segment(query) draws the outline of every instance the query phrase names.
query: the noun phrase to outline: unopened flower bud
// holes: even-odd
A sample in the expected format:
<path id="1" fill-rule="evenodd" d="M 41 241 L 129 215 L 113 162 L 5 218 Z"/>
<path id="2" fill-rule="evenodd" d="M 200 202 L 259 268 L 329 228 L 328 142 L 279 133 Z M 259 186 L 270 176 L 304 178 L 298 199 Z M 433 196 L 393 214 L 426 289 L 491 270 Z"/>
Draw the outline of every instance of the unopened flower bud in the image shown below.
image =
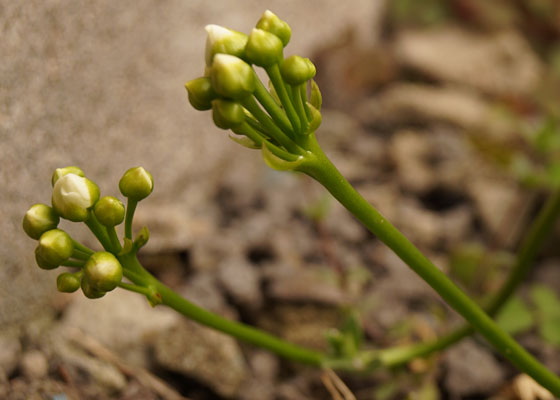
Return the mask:
<path id="1" fill-rule="evenodd" d="M 273 34 L 279 38 L 282 42 L 284 47 L 288 44 L 291 36 L 291 29 L 287 23 L 278 17 L 273 13 L 267 9 L 263 15 L 256 25 L 257 28 L 264 30 Z"/>
<path id="2" fill-rule="evenodd" d="M 86 178 L 73 173 L 69 173 L 57 179 L 53 189 L 52 200 L 53 207 L 60 216 L 71 221 L 85 221 L 88 217 L 89 210 L 96 203 L 99 198 L 99 188 L 95 183 Z"/>
<path id="3" fill-rule="evenodd" d="M 57 287 L 58 291 L 66 293 L 70 293 L 74 292 L 80 288 L 81 283 L 81 279 L 77 274 L 65 272 L 57 276 Z"/>
<path id="4" fill-rule="evenodd" d="M 33 239 L 38 240 L 42 234 L 49 230 L 56 228 L 59 222 L 59 217 L 52 208 L 44 204 L 36 204 L 31 206 L 24 216 L 23 221 L 23 228 L 27 235 Z"/>
<path id="5" fill-rule="evenodd" d="M 215 91 L 222 96 L 238 100 L 253 93 L 256 87 L 254 72 L 250 65 L 241 59 L 232 55 L 222 54 L 216 54 L 211 70 L 211 77 L 212 85 Z"/>
<path id="6" fill-rule="evenodd" d="M 96 291 L 105 292 L 113 290 L 121 280 L 123 275 L 122 266 L 116 257 L 111 253 L 102 251 L 93 254 L 87 261 L 84 267 L 84 277 L 88 282 L 89 286 Z"/>
<path id="7" fill-rule="evenodd" d="M 81 287 L 82 291 L 87 298 L 91 299 L 95 299 L 103 297 L 106 293 L 106 292 L 95 289 L 91 286 L 91 284 L 85 275 L 81 280 Z"/>
<path id="8" fill-rule="evenodd" d="M 217 127 L 227 130 L 235 127 L 243 123 L 246 118 L 244 108 L 238 103 L 234 101 L 222 99 L 217 99 L 212 102 L 213 120 Z"/>
<path id="9" fill-rule="evenodd" d="M 118 199 L 114 197 L 110 196 L 105 196 L 100 199 L 94 206 L 94 212 L 96 217 L 101 224 L 107 227 L 113 227 L 123 222 L 125 215 L 125 208 L 123 203 Z"/>
<path id="10" fill-rule="evenodd" d="M 205 56 L 206 65 L 211 67 L 215 54 L 227 54 L 242 58 L 244 54 L 244 50 L 247 42 L 247 36 L 246 34 L 216 25 L 211 24 L 205 27 L 208 34 L 206 43 Z"/>
<path id="11" fill-rule="evenodd" d="M 201 111 L 208 110 L 212 108 L 211 101 L 217 97 L 217 95 L 212 88 L 211 79 L 205 76 L 190 81 L 185 84 L 185 87 L 188 93 L 188 98 L 191 105 L 197 110 Z"/>
<path id="12" fill-rule="evenodd" d="M 147 197 L 153 190 L 153 178 L 151 174 L 142 167 L 137 167 L 131 168 L 125 172 L 119 183 L 119 188 L 122 194 L 126 197 L 134 200 L 139 201 Z"/>
<path id="13" fill-rule="evenodd" d="M 86 177 L 83 171 L 78 167 L 74 166 L 67 166 L 69 167 L 57 168 L 54 172 L 52 178 L 52 186 L 54 187 L 55 184 L 57 180 L 66 175 L 71 173 L 82 177 Z"/>
<path id="14" fill-rule="evenodd" d="M 281 69 L 281 73 L 285 82 L 291 85 L 299 85 L 304 83 L 313 78 L 316 73 L 316 69 L 312 62 L 308 58 L 304 58 L 296 55 L 293 55 L 282 62 Z"/>
<path id="15" fill-rule="evenodd" d="M 245 51 L 246 58 L 249 62 L 262 67 L 268 67 L 278 63 L 282 60 L 283 48 L 282 41 L 274 34 L 261 29 L 254 28 L 249 37 Z"/>
<path id="16" fill-rule="evenodd" d="M 39 243 L 35 251 L 36 260 L 40 268 L 45 269 L 53 269 L 57 267 L 62 263 L 70 258 L 74 248 L 72 239 L 67 233 L 59 229 L 52 229 L 42 234 L 39 240 Z"/>

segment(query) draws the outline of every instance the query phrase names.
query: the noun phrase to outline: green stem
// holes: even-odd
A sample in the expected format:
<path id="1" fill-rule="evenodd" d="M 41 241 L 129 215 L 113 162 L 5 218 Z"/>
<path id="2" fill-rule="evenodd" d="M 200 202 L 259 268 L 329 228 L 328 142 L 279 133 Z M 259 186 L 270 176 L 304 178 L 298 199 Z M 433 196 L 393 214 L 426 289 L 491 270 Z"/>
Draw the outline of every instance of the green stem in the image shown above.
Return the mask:
<path id="1" fill-rule="evenodd" d="M 160 295 L 162 303 L 194 321 L 225 333 L 236 338 L 266 349 L 286 358 L 303 363 L 315 366 L 321 366 L 325 357 L 322 353 L 304 348 L 278 338 L 253 327 L 221 317 L 198 306 L 183 298 L 168 287 L 160 282 L 143 269 L 135 256 L 129 255 L 119 258 L 125 270 L 125 275 L 130 271 L 135 271 L 130 278 L 135 284 L 153 288 Z M 133 289 L 127 285 L 126 289 Z"/>
<path id="2" fill-rule="evenodd" d="M 306 112 L 300 95 L 300 86 L 306 85 L 304 84 L 297 86 L 290 86 L 290 90 L 292 91 L 292 98 L 294 99 L 294 103 L 296 111 L 302 126 L 301 131 L 302 133 L 306 133 L 308 129 L 308 125 L 309 125 Z"/>
<path id="3" fill-rule="evenodd" d="M 81 268 L 85 265 L 85 261 L 83 260 L 67 260 L 62 263 L 61 262 L 61 266 L 72 267 Z"/>
<path id="4" fill-rule="evenodd" d="M 507 279 L 498 292 L 494 295 L 485 308 L 488 314 L 492 316 L 497 313 L 524 280 L 530 270 L 540 248 L 554 226 L 555 222 L 560 215 L 560 191 L 557 191 L 550 196 L 529 228 L 523 239 L 514 264 Z M 471 325 L 466 324 L 435 341 L 407 346 L 402 346 L 378 351 L 373 357 L 381 361 L 384 366 L 393 367 L 406 363 L 415 358 L 426 356 L 434 352 L 442 350 L 475 332 Z"/>
<path id="5" fill-rule="evenodd" d="M 501 354 L 512 362 L 518 368 L 526 373 L 554 394 L 560 397 L 560 378 L 548 370 L 516 342 L 511 336 L 506 333 L 471 299 L 463 292 L 440 270 L 432 263 L 401 233 L 362 197 L 348 182 L 324 154 L 314 138 L 308 141 L 309 147 L 315 158 L 301 165 L 299 169 L 317 180 L 343 205 L 375 235 L 390 248 L 414 271 L 423 279 L 453 308 L 461 315 L 498 350 Z"/>
<path id="6" fill-rule="evenodd" d="M 301 100 L 306 113 L 307 119 L 309 122 L 312 118 L 312 114 L 307 105 L 308 98 L 307 97 L 307 83 L 305 83 L 299 86 Z"/>
<path id="7" fill-rule="evenodd" d="M 116 253 L 120 252 L 122 250 L 122 246 L 118 237 L 115 227 L 111 227 L 106 227 L 108 234 L 109 237 L 113 247 L 116 251 Z"/>
<path id="8" fill-rule="evenodd" d="M 133 218 L 138 201 L 134 199 L 128 197 L 127 204 L 125 220 L 125 238 L 131 239 L 132 241 L 132 224 Z"/>
<path id="9" fill-rule="evenodd" d="M 303 150 L 296 145 L 282 130 L 277 127 L 269 116 L 265 113 L 251 96 L 246 96 L 240 103 L 267 129 L 267 133 L 276 140 L 290 152 L 296 154 L 303 154 Z"/>
<path id="10" fill-rule="evenodd" d="M 280 128 L 285 132 L 292 133 L 293 129 L 289 120 L 283 110 L 279 106 L 260 80 L 255 73 L 255 80 L 257 84 L 254 94 L 257 99 L 272 118 Z"/>
<path id="11" fill-rule="evenodd" d="M 74 248 L 72 253 L 72 257 L 73 257 L 80 260 L 86 261 L 90 258 L 90 254 L 87 254 L 82 252 L 75 248 Z"/>
<path id="12" fill-rule="evenodd" d="M 275 64 L 265 69 L 283 106 L 287 116 L 292 126 L 292 131 L 296 133 L 301 133 L 301 125 L 297 114 L 291 101 L 286 88 L 283 81 L 278 64 Z"/>
<path id="13" fill-rule="evenodd" d="M 94 251 L 82 244 L 73 239 L 72 238 L 74 249 L 75 249 L 85 254 L 91 255 L 94 254 Z"/>
<path id="14" fill-rule="evenodd" d="M 112 251 L 112 245 L 108 235 L 105 227 L 99 223 L 93 212 L 90 211 L 89 217 L 85 222 L 89 228 L 96 237 L 106 251 Z"/>

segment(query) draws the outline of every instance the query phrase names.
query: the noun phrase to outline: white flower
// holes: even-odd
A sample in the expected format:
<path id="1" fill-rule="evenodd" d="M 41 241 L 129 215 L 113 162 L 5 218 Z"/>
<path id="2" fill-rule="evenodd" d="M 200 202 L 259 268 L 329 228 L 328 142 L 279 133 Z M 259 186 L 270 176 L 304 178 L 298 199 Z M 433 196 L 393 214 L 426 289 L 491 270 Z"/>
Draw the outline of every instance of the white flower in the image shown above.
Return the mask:
<path id="1" fill-rule="evenodd" d="M 208 34 L 206 44 L 205 55 L 206 65 L 211 67 L 214 56 L 219 53 L 234 55 L 238 57 L 242 57 L 248 38 L 246 34 L 216 25 L 211 24 L 206 26 L 205 28 Z"/>
<path id="2" fill-rule="evenodd" d="M 53 189 L 52 202 L 53 207 L 60 216 L 71 221 L 85 221 L 88 217 L 89 209 L 96 203 L 99 198 L 99 189 L 96 184 L 84 177 L 70 173 L 59 178 L 56 182 Z"/>

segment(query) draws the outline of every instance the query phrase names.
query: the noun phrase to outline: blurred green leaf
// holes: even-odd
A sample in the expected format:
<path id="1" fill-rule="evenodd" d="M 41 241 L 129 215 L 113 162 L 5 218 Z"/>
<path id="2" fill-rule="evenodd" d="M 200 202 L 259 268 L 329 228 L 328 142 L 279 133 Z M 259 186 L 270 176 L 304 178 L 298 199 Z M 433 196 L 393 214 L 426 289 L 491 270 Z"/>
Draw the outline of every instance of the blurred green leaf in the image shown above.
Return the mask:
<path id="1" fill-rule="evenodd" d="M 556 346 L 560 346 L 560 318 L 554 318 L 556 319 L 544 320 L 539 327 L 539 333 L 543 340 L 547 341 L 547 342 Z"/>
<path id="2" fill-rule="evenodd" d="M 534 285 L 531 289 L 530 293 L 532 302 L 536 307 L 541 320 L 552 320 L 560 318 L 560 300 L 557 294 L 550 288 L 544 285 Z"/>
<path id="3" fill-rule="evenodd" d="M 501 328 L 513 335 L 529 330 L 535 323 L 533 315 L 528 307 L 525 303 L 518 295 L 510 299 L 503 307 L 499 314 L 497 316 L 496 321 Z"/>

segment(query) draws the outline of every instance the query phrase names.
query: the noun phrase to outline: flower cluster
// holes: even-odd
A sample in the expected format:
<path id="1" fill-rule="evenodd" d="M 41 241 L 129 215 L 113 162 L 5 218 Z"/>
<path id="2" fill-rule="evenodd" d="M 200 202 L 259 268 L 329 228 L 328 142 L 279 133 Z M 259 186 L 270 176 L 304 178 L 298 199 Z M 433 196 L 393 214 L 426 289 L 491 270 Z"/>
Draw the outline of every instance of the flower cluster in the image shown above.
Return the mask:
<path id="1" fill-rule="evenodd" d="M 315 67 L 309 59 L 294 55 L 284 59 L 284 49 L 291 37 L 291 27 L 270 11 L 266 11 L 249 35 L 215 25 L 208 25 L 206 29 L 208 34 L 205 53 L 206 66 L 204 76 L 187 82 L 186 87 L 190 103 L 196 110 L 212 110 L 213 123 L 221 129 L 230 130 L 240 136 L 229 136 L 235 141 L 249 148 L 262 149 L 263 155 L 268 164 L 277 169 L 293 169 L 306 153 L 308 142 L 321 122 L 321 95 L 313 79 L 316 72 Z M 270 80 L 268 88 L 260 81 L 253 66 L 264 68 Z"/>
<path id="2" fill-rule="evenodd" d="M 127 207 L 117 198 L 110 196 L 100 197 L 99 187 L 85 176 L 84 172 L 77 166 L 56 169 L 52 177 L 52 206 L 40 203 L 30 207 L 23 217 L 23 228 L 27 235 L 38 242 L 35 252 L 36 262 L 41 269 L 51 270 L 63 266 L 73 268 L 73 272 L 62 272 L 57 279 L 57 289 L 62 292 L 73 292 L 81 288 L 87 298 L 100 298 L 121 284 L 124 272 L 119 257 L 134 254 L 146 243 L 148 235 L 145 227 L 133 242 L 130 234 L 133 215 L 137 202 L 148 196 L 153 191 L 153 178 L 143 167 L 131 168 L 124 174 L 119 183 L 120 192 L 128 199 Z M 87 225 L 104 247 L 104 251 L 95 252 L 72 238 L 68 233 L 58 227 L 61 218 L 75 222 L 83 222 Z M 125 221 L 124 247 L 117 236 L 115 227 Z"/>

